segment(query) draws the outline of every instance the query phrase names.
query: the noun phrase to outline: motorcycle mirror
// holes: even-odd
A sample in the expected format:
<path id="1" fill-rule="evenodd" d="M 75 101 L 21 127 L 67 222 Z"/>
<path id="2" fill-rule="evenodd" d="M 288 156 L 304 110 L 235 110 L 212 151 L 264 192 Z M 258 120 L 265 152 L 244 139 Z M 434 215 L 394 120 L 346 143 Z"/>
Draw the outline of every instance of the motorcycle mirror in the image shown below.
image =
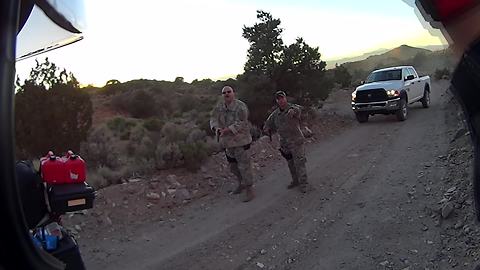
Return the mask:
<path id="1" fill-rule="evenodd" d="M 16 60 L 19 61 L 42 53 L 68 45 L 83 39 L 83 32 L 86 27 L 86 19 L 83 0 L 34 0 L 35 4 L 30 15 L 21 29 L 17 36 L 17 41 Z"/>

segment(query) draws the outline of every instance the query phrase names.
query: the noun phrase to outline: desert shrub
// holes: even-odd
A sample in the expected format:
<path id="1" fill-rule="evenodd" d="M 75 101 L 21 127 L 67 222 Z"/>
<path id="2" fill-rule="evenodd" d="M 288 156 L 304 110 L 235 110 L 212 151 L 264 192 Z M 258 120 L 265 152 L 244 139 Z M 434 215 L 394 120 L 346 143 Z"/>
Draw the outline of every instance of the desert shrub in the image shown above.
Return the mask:
<path id="1" fill-rule="evenodd" d="M 163 127 L 161 132 L 163 136 L 164 136 L 167 143 L 171 143 L 183 141 L 186 139 L 188 132 L 187 130 L 178 124 L 167 122 Z"/>
<path id="2" fill-rule="evenodd" d="M 186 139 L 186 143 L 193 143 L 201 141 L 204 141 L 206 136 L 206 132 L 202 130 L 196 128 L 192 130 L 191 130 Z"/>
<path id="3" fill-rule="evenodd" d="M 139 125 L 132 129 L 130 135 L 130 140 L 133 141 L 139 142 L 146 136 L 148 132 L 144 127 Z"/>
<path id="4" fill-rule="evenodd" d="M 129 103 L 130 96 L 129 93 L 120 93 L 122 94 L 117 94 L 111 98 L 110 104 L 114 109 L 127 112 L 130 104 Z"/>
<path id="5" fill-rule="evenodd" d="M 180 149 L 183 155 L 184 159 L 184 165 L 188 170 L 193 171 L 197 171 L 201 166 L 210 153 L 209 154 L 207 146 L 204 142 L 200 141 L 199 142 L 187 143 L 180 145 Z"/>
<path id="6" fill-rule="evenodd" d="M 181 112 L 187 112 L 192 110 L 198 106 L 199 104 L 199 100 L 193 96 L 188 94 L 181 97 L 178 103 L 179 108 Z"/>
<path id="7" fill-rule="evenodd" d="M 157 169 L 165 169 L 177 167 L 183 165 L 183 155 L 181 149 L 177 143 L 169 143 L 163 142 L 158 145 L 155 151 L 155 164 Z"/>
<path id="8" fill-rule="evenodd" d="M 134 121 L 120 117 L 115 117 L 107 122 L 107 126 L 113 133 L 116 136 L 123 140 L 128 140 L 130 136 L 130 132 L 132 128 L 136 126 L 136 124 Z"/>
<path id="9" fill-rule="evenodd" d="M 152 140 L 147 136 L 144 136 L 138 145 L 135 154 L 137 158 L 143 159 L 150 162 L 150 161 L 154 160 L 155 153 L 155 149 L 156 147 Z"/>
<path id="10" fill-rule="evenodd" d="M 97 171 L 99 175 L 103 177 L 106 181 L 106 185 L 118 184 L 122 182 L 122 172 L 117 170 L 114 170 L 108 167 L 104 166 L 100 166 Z"/>
<path id="11" fill-rule="evenodd" d="M 130 166 L 129 173 L 130 176 L 133 177 L 137 175 L 147 175 L 152 173 L 155 169 L 156 168 L 154 160 L 149 159 L 137 158 L 135 159 L 134 159 Z"/>
<path id="12" fill-rule="evenodd" d="M 157 111 L 157 105 L 154 97 L 148 92 L 144 90 L 137 90 L 135 91 L 131 91 L 115 95 L 112 99 L 111 104 L 115 109 L 127 112 L 134 118 L 147 118 L 156 115 Z"/>
<path id="13" fill-rule="evenodd" d="M 86 142 L 82 143 L 80 152 L 82 156 L 88 163 L 89 167 L 95 168 L 101 166 L 107 166 L 113 168 L 119 165 L 119 157 L 120 155 L 118 151 L 114 146 L 114 138 L 111 131 L 104 125 L 102 125 L 90 131 Z"/>
<path id="14" fill-rule="evenodd" d="M 251 124 L 250 131 L 251 135 L 253 140 L 256 140 L 260 138 L 262 134 L 262 132 L 260 128 L 256 126 L 252 125 Z"/>
<path id="15" fill-rule="evenodd" d="M 88 173 L 88 178 L 87 180 L 89 185 L 93 186 L 95 189 L 99 189 L 108 186 L 109 184 L 105 178 L 96 170 L 90 170 Z"/>
<path id="16" fill-rule="evenodd" d="M 212 137 L 208 136 L 207 138 L 206 136 L 205 144 L 210 154 L 215 153 L 222 152 L 223 150 L 222 146 L 217 142 L 216 137 Z"/>
<path id="17" fill-rule="evenodd" d="M 175 111 L 170 98 L 163 96 L 161 96 L 156 98 L 157 108 L 157 114 L 160 115 L 165 118 L 168 117 Z"/>
<path id="18" fill-rule="evenodd" d="M 145 120 L 143 124 L 143 126 L 146 130 L 151 131 L 161 131 L 162 127 L 163 127 L 164 123 L 163 121 L 157 118 L 150 118 L 146 120 Z"/>
<path id="19" fill-rule="evenodd" d="M 198 127 L 201 130 L 205 132 L 207 133 L 205 134 L 213 134 L 210 128 L 210 113 L 200 113 L 196 119 L 195 118 L 195 123 Z"/>
<path id="20" fill-rule="evenodd" d="M 153 96 L 147 92 L 143 90 L 137 90 L 133 95 L 132 99 L 130 102 L 129 111 L 133 117 L 138 118 L 147 118 L 156 115 L 156 105 L 155 100 Z"/>
<path id="21" fill-rule="evenodd" d="M 44 155 L 50 150 L 60 154 L 68 150 L 79 151 L 81 143 L 86 140 L 92 123 L 93 105 L 89 94 L 80 88 L 78 82 L 73 74 L 61 69 L 47 59 L 42 63 L 36 61 L 36 67 L 31 69 L 29 78 L 22 83 L 18 79 L 14 102 L 15 110 L 15 146 L 17 158 L 30 159 Z"/>

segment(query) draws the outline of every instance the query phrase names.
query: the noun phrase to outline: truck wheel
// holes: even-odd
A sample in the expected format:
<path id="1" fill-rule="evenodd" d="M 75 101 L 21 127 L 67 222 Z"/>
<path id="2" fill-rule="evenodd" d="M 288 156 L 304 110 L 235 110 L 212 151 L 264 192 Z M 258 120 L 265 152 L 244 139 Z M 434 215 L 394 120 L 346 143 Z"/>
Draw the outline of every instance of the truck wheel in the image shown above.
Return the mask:
<path id="1" fill-rule="evenodd" d="M 423 99 L 422 97 L 421 101 L 423 108 L 428 108 L 430 105 L 430 91 L 426 90 L 424 92 Z"/>
<path id="2" fill-rule="evenodd" d="M 358 112 L 359 113 L 355 113 L 357 121 L 360 123 L 364 123 L 368 121 L 369 115 L 370 114 L 366 113 Z"/>
<path id="3" fill-rule="evenodd" d="M 407 118 L 408 113 L 407 108 L 407 104 L 405 99 L 403 98 L 401 99 L 400 100 L 400 106 L 399 104 L 400 109 L 396 112 L 396 116 L 398 121 L 405 121 Z"/>

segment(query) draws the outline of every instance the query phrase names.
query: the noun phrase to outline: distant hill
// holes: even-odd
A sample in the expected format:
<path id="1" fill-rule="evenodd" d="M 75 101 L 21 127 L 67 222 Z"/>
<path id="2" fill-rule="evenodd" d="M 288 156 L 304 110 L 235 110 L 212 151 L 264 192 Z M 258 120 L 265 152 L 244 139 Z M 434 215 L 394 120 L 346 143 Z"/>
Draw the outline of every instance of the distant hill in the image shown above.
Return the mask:
<path id="1" fill-rule="evenodd" d="M 402 46 L 386 51 L 375 54 L 369 53 L 370 55 L 362 60 L 356 61 L 349 61 L 342 64 L 353 75 L 353 82 L 363 80 L 372 70 L 391 66 L 406 65 L 411 65 L 415 67 L 420 74 L 426 74 L 430 75 L 434 73 L 435 69 L 440 68 L 447 68 L 452 70 L 454 67 L 454 62 L 451 52 L 447 49 L 434 51 L 423 48 L 418 48 L 406 45 L 402 45 Z M 441 48 L 439 46 L 430 48 Z"/>
<path id="2" fill-rule="evenodd" d="M 334 68 L 336 64 L 339 65 L 349 62 L 354 62 L 364 60 L 368 58 L 370 56 L 378 55 L 386 52 L 390 50 L 382 48 L 377 50 L 362 54 L 357 56 L 351 57 L 342 58 L 333 60 L 326 61 L 327 63 L 327 69 Z"/>
<path id="3" fill-rule="evenodd" d="M 411 47 L 406 45 L 402 45 L 402 46 L 395 48 L 384 53 L 378 55 L 374 55 L 370 56 L 364 60 L 353 62 L 348 62 L 343 65 L 348 69 L 353 71 L 356 70 L 362 70 L 367 71 L 375 69 L 379 67 L 394 65 L 396 65 L 401 62 L 411 59 L 420 53 L 427 54 L 432 52 L 426 49 Z"/>
<path id="4" fill-rule="evenodd" d="M 383 54 L 392 50 L 393 49 L 388 49 L 382 48 L 374 51 L 368 52 L 361 55 L 331 60 L 326 61 L 327 63 L 327 69 L 334 68 L 337 63 L 339 65 L 350 62 L 355 62 L 364 60 L 370 57 L 371 56 L 377 56 Z M 444 50 L 448 48 L 448 45 L 430 45 L 418 47 L 412 47 L 407 45 L 403 45 L 398 48 L 396 48 L 393 50 L 405 47 L 402 49 L 408 51 L 410 47 L 411 48 L 416 49 L 425 49 L 431 51 L 435 51 Z"/>
<path id="5" fill-rule="evenodd" d="M 422 46 L 421 48 L 427 49 L 433 51 L 437 51 L 444 50 L 448 48 L 448 45 L 429 45 L 427 46 Z"/>

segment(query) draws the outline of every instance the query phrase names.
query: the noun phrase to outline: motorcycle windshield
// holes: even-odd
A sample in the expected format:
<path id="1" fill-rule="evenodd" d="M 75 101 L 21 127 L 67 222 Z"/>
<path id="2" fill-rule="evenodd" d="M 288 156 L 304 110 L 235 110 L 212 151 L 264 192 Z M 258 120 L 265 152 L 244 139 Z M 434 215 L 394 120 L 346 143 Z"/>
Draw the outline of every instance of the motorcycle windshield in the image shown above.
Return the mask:
<path id="1" fill-rule="evenodd" d="M 61 1 L 50 0 L 46 1 L 40 1 L 42 7 L 35 5 L 26 23 L 17 36 L 16 59 L 17 61 L 25 59 L 51 50 L 56 49 L 83 39 L 83 32 L 86 28 L 86 20 L 83 0 L 69 0 Z"/>

